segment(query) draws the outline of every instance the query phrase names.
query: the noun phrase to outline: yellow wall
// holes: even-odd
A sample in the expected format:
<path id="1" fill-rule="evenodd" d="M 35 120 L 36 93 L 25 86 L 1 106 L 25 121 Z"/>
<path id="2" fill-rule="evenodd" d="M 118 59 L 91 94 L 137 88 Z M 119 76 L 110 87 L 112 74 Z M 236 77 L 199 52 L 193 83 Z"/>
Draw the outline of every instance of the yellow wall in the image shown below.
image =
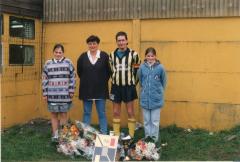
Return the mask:
<path id="1" fill-rule="evenodd" d="M 9 37 L 9 18 L 10 14 L 4 14 L 3 21 L 4 19 L 4 35 L 2 35 L 1 39 L 3 46 L 3 66 L 1 80 L 1 117 L 2 127 L 8 127 L 17 124 L 24 123 L 32 119 L 36 118 L 41 117 L 40 96 L 40 76 L 41 72 L 40 67 L 41 64 L 40 59 L 42 28 L 42 22 L 36 19 L 35 20 L 35 39 L 33 40 L 22 39 Z M 35 64 L 32 66 L 9 66 L 9 44 L 15 44 L 34 45 L 35 49 Z"/>
<path id="2" fill-rule="evenodd" d="M 158 57 L 164 65 L 167 71 L 168 79 L 168 83 L 166 93 L 166 103 L 161 114 L 161 126 L 166 126 L 172 124 L 176 124 L 181 127 L 203 128 L 210 130 L 218 130 L 230 128 L 236 125 L 240 124 L 240 74 L 239 54 L 240 48 L 240 34 L 239 30 L 240 26 L 240 18 L 214 18 L 209 19 L 179 19 L 116 21 L 83 22 L 67 23 L 48 23 L 44 24 L 44 46 L 46 59 L 51 57 L 52 46 L 57 42 L 64 43 L 66 50 L 65 55 L 73 60 L 75 66 L 80 53 L 88 49 L 84 40 L 91 34 L 97 34 L 101 39 L 100 48 L 108 52 L 112 51 L 116 46 L 114 38 L 116 33 L 121 30 L 126 31 L 129 36 L 129 46 L 139 51 L 142 59 L 144 58 L 144 52 L 147 47 L 152 46 L 157 49 Z M 74 101 L 74 106 L 70 113 L 71 119 L 82 119 L 82 107 L 81 103 L 77 98 L 77 92 Z M 107 105 L 107 114 L 110 124 L 112 117 L 112 106 L 110 102 Z M 136 102 L 137 119 L 142 121 L 142 114 Z M 126 119 L 126 112 L 124 107 L 121 118 Z M 97 122 L 96 111 L 94 111 L 93 123 Z M 124 121 L 123 125 L 127 124 Z"/>
<path id="3" fill-rule="evenodd" d="M 168 85 L 166 93 L 166 105 L 162 112 L 162 125 L 168 125 L 174 123 L 181 127 L 186 127 L 203 128 L 211 130 L 218 130 L 232 127 L 240 123 L 240 72 L 239 56 L 240 46 L 240 34 L 239 30 L 240 24 L 240 18 L 234 18 L 222 19 L 183 19 L 155 21 L 146 20 L 141 22 L 141 54 L 147 46 L 153 46 L 157 48 L 160 59 L 165 66 L 168 72 Z M 154 31 L 154 34 L 150 34 L 150 31 Z"/>
<path id="4" fill-rule="evenodd" d="M 52 49 L 55 43 L 62 43 L 65 47 L 65 56 L 71 59 L 76 67 L 76 63 L 80 53 L 87 50 L 86 39 L 89 35 L 94 34 L 98 35 L 101 39 L 100 48 L 106 52 L 110 52 L 116 48 L 115 39 L 115 34 L 121 30 L 128 32 L 129 42 L 129 46 L 139 51 L 142 61 L 144 58 L 144 52 L 147 47 L 152 46 L 156 48 L 158 57 L 166 68 L 167 72 L 168 81 L 165 99 L 166 103 L 161 113 L 161 126 L 166 126 L 172 124 L 182 127 L 202 128 L 215 131 L 218 130 L 227 129 L 240 124 L 240 65 L 239 63 L 240 57 L 239 53 L 240 49 L 240 18 L 205 18 L 203 19 L 172 19 L 150 20 L 105 21 L 91 22 L 51 23 L 44 23 L 42 51 L 43 56 L 42 58 L 43 62 L 52 57 Z M 3 74 L 10 76 L 10 80 L 4 82 L 4 75 L 2 78 L 2 117 L 5 127 L 18 123 L 26 122 L 28 120 L 37 117 L 49 118 L 46 104 L 41 99 L 40 78 L 41 68 L 40 63 L 35 66 L 24 69 L 25 77 L 29 73 L 36 73 L 36 77 L 28 79 L 18 79 L 23 74 L 16 74 L 16 71 L 22 72 L 20 67 L 6 67 Z M 78 100 L 78 94 L 79 80 L 77 77 L 77 85 L 76 94 L 74 97 L 73 106 L 69 114 L 71 119 L 82 120 L 82 115 L 83 109 L 81 101 Z M 8 55 L 8 50 L 6 45 L 10 41 L 7 34 L 8 23 L 5 24 L 4 47 L 4 56 Z M 110 125 L 112 118 L 112 107 L 111 102 L 107 102 L 107 117 Z M 142 121 L 142 116 L 138 102 L 135 102 L 135 107 L 137 120 Z M 122 125 L 126 125 L 126 110 L 122 104 Z M 92 122 L 97 124 L 97 118 L 96 111 L 94 108 Z M 39 33 L 41 28 L 41 22 L 36 20 Z M 34 42 L 40 52 L 40 41 Z M 40 62 L 40 53 L 35 53 L 38 57 Z M 4 15 L 5 21 L 9 15 Z"/>
<path id="5" fill-rule="evenodd" d="M 95 34 L 99 36 L 101 40 L 100 44 L 100 48 L 104 51 L 109 52 L 115 48 L 115 33 L 121 30 L 129 32 L 129 45 L 131 46 L 135 43 L 139 42 L 132 41 L 133 29 L 133 21 L 123 21 L 125 22 L 117 21 L 113 21 L 109 22 L 105 21 L 106 22 L 99 22 L 77 23 L 48 23 L 44 25 L 44 38 L 45 60 L 51 58 L 52 58 L 52 49 L 55 43 L 63 43 L 65 50 L 65 56 L 71 59 L 76 68 L 77 60 L 81 53 L 87 50 L 87 46 L 86 41 L 87 37 L 91 35 L 91 34 Z M 77 83 L 76 94 L 73 103 L 73 107 L 69 114 L 72 120 L 82 120 L 82 115 L 83 109 L 82 102 L 78 98 L 79 79 L 77 76 Z M 112 106 L 111 102 L 107 102 L 107 117 L 110 125 L 112 120 Z M 96 110 L 94 107 L 92 122 L 94 123 L 98 122 Z M 122 110 L 122 119 L 127 113 L 124 107 Z M 48 116 L 47 108 L 45 108 L 44 116 Z M 139 109 L 136 107 L 136 113 L 138 114 Z M 135 106 L 138 107 L 137 101 Z M 45 102 L 44 107 L 47 107 Z M 127 124 L 124 121 L 123 124 Z"/>

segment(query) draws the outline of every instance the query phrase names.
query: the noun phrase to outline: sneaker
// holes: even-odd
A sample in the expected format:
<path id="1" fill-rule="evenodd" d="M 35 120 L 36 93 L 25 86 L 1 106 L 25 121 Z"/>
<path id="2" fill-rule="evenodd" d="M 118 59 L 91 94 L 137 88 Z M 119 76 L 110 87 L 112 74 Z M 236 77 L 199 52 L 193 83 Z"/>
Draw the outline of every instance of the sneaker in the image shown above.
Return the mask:
<path id="1" fill-rule="evenodd" d="M 131 136 L 129 135 L 125 136 L 127 137 L 122 137 L 121 140 L 130 140 L 131 138 Z"/>
<path id="2" fill-rule="evenodd" d="M 144 127 L 143 126 L 141 123 L 137 122 L 136 121 L 135 131 L 140 129 Z"/>
<path id="3" fill-rule="evenodd" d="M 161 143 L 158 141 L 156 141 L 155 144 L 156 148 L 160 148 L 161 147 Z"/>
<path id="4" fill-rule="evenodd" d="M 58 137 L 55 136 L 51 138 L 51 142 L 54 143 L 58 143 Z"/>
<path id="5" fill-rule="evenodd" d="M 144 141 L 147 142 L 154 142 L 154 139 L 152 137 L 148 136 L 144 138 Z"/>
<path id="6" fill-rule="evenodd" d="M 124 138 L 125 137 L 125 133 L 123 132 L 121 132 L 120 135 L 120 139 Z"/>
<path id="7" fill-rule="evenodd" d="M 59 132 L 58 134 L 58 130 L 56 130 L 54 134 L 54 137 L 57 138 L 58 138 Z"/>
<path id="8" fill-rule="evenodd" d="M 159 139 L 155 136 L 150 137 L 155 141 L 153 142 L 157 142 L 158 140 Z"/>

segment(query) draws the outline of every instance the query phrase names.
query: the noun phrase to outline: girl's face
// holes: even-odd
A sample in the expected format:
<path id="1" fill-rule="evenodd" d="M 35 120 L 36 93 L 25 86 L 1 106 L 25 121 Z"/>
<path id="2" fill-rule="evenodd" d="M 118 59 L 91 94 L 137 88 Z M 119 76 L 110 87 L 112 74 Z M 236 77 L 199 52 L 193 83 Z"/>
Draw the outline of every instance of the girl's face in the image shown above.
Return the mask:
<path id="1" fill-rule="evenodd" d="M 120 35 L 120 36 L 117 37 L 117 42 L 116 40 L 118 48 L 123 51 L 125 51 L 127 49 L 128 41 L 125 36 Z"/>
<path id="2" fill-rule="evenodd" d="M 88 43 L 88 48 L 91 53 L 95 53 L 98 49 L 99 44 L 96 42 L 88 42 L 87 45 Z"/>
<path id="3" fill-rule="evenodd" d="M 56 48 L 53 53 L 54 57 L 56 60 L 60 60 L 62 58 L 64 54 L 61 48 Z"/>
<path id="4" fill-rule="evenodd" d="M 148 63 L 152 64 L 155 63 L 156 59 L 156 55 L 151 52 L 150 52 L 146 54 L 145 57 Z"/>

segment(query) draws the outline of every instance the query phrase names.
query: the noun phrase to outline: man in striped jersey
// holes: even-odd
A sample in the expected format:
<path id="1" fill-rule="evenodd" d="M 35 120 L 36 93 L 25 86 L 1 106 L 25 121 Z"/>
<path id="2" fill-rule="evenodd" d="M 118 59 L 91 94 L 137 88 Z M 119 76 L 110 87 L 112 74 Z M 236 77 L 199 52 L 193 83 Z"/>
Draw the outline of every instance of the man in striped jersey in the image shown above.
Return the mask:
<path id="1" fill-rule="evenodd" d="M 120 135 L 120 122 L 121 106 L 121 102 L 124 102 L 127 110 L 128 116 L 128 122 L 129 134 L 133 139 L 135 130 L 135 126 L 136 120 L 135 122 L 134 107 L 134 99 L 137 99 L 136 84 L 136 73 L 139 66 L 140 62 L 139 56 L 137 52 L 129 48 L 128 47 L 128 40 L 127 35 L 126 33 L 121 31 L 116 34 L 116 42 L 118 47 L 115 51 L 111 52 L 109 59 L 112 72 L 112 84 L 110 98 L 112 100 L 113 104 L 113 129 L 116 135 Z"/>

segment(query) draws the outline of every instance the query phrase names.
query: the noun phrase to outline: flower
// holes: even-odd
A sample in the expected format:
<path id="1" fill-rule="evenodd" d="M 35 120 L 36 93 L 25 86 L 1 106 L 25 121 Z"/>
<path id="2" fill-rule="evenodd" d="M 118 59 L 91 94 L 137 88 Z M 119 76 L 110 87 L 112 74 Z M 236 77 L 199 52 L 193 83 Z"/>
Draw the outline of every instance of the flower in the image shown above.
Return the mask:
<path id="1" fill-rule="evenodd" d="M 74 125 L 72 125 L 70 129 L 71 130 L 71 134 L 76 138 L 79 134 L 79 132 L 78 128 Z"/>
<path id="2" fill-rule="evenodd" d="M 157 161 L 157 159 L 158 161 L 160 157 L 158 153 L 156 152 L 155 151 L 152 155 L 153 160 Z"/>
<path id="3" fill-rule="evenodd" d="M 64 155 L 71 156 L 75 156 L 73 155 L 80 156 L 80 155 L 90 160 L 92 158 L 94 151 L 95 140 L 97 131 L 93 128 L 78 121 L 77 120 L 75 124 L 67 124 L 62 127 L 59 132 L 59 143 L 57 146 L 57 151 L 64 154 Z"/>
<path id="4" fill-rule="evenodd" d="M 138 160 L 143 160 L 141 159 L 146 158 L 148 160 L 159 160 L 160 157 L 158 151 L 159 150 L 154 143 L 150 142 L 146 142 L 142 140 L 139 140 L 136 144 L 134 151 L 130 151 L 130 154 L 131 158 Z"/>

